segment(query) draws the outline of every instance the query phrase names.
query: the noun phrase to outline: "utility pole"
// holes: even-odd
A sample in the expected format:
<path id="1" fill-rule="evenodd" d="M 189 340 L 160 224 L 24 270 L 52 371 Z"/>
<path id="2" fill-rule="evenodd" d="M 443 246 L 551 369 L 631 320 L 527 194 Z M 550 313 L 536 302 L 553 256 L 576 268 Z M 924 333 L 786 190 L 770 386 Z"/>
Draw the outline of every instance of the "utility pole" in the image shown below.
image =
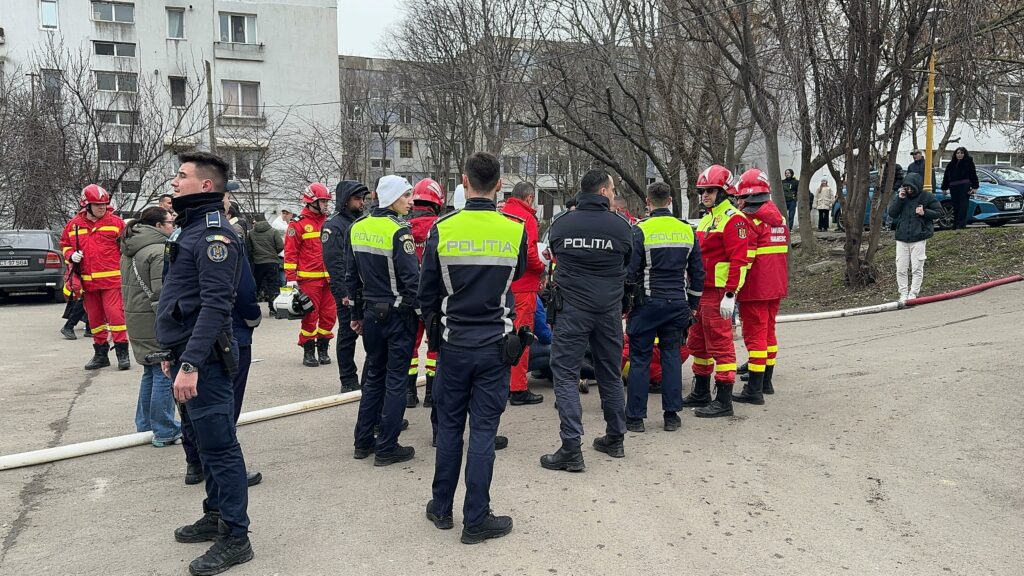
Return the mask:
<path id="1" fill-rule="evenodd" d="M 205 74 L 207 89 L 207 106 L 209 138 L 209 149 L 211 153 L 216 153 L 215 119 L 214 114 L 213 87 L 210 61 L 205 59 Z"/>

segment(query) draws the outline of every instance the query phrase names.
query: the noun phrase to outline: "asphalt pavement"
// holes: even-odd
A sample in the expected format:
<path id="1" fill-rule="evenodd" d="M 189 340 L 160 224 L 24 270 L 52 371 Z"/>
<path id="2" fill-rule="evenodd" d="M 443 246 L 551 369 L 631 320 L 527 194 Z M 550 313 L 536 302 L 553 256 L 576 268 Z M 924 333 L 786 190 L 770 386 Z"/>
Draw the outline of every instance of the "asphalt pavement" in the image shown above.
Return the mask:
<path id="1" fill-rule="evenodd" d="M 763 407 L 737 405 L 733 418 L 701 420 L 686 412 L 680 432 L 661 431 L 659 396 L 652 396 L 646 434 L 627 434 L 625 459 L 611 459 L 589 447 L 604 430 L 596 387 L 583 397 L 587 472 L 576 474 L 543 470 L 537 460 L 558 446 L 558 427 L 550 382 L 533 383 L 546 400 L 540 405 L 508 408 L 500 425 L 511 446 L 497 455 L 491 495 L 495 513 L 512 515 L 516 526 L 510 536 L 475 546 L 459 544 L 462 491 L 456 495 L 456 531 L 438 531 L 423 517 L 433 471 L 428 409 L 409 409 L 410 427 L 401 440 L 418 450 L 412 462 L 381 468 L 351 458 L 356 403 L 239 428 L 239 435 L 249 468 L 263 472 L 264 482 L 249 491 L 254 560 L 229 572 L 234 575 L 406 574 L 566 575 L 676 574 L 729 575 L 1009 575 L 1021 573 L 1024 514 L 1020 364 L 1023 282 L 962 299 L 872 316 L 778 325 L 781 347 L 774 394 Z M 201 515 L 202 487 L 183 485 L 184 459 L 180 447 L 139 447 L 0 473 L 0 574 L 178 575 L 206 546 L 175 543 L 171 532 Z M 61 306 L 14 301 L 0 307 L 0 423 L 0 455 L 134 432 L 134 412 L 141 369 L 82 371 L 92 351 L 89 340 L 64 341 L 59 334 Z M 337 366 L 305 368 L 296 341 L 298 322 L 266 318 L 257 332 L 245 411 L 336 393 Z"/>

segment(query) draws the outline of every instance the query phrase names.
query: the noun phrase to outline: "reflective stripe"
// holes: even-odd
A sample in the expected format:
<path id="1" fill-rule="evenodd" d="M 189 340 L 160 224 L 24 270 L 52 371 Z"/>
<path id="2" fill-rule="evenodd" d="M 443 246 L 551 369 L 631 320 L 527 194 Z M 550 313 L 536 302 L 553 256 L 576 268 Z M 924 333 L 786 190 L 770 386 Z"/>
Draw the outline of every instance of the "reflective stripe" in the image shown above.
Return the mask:
<path id="1" fill-rule="evenodd" d="M 103 231 L 119 233 L 120 232 L 120 228 L 116 226 L 101 226 L 103 227 L 96 228 L 95 231 Z"/>
<path id="2" fill-rule="evenodd" d="M 768 358 L 766 362 L 766 366 L 775 366 L 776 364 L 776 359 L 774 358 Z"/>
<path id="3" fill-rule="evenodd" d="M 759 253 L 759 249 L 757 250 L 748 250 L 747 252 L 747 256 L 748 258 L 752 258 L 756 257 L 756 254 Z"/>
<path id="4" fill-rule="evenodd" d="M 89 229 L 79 227 L 76 232 L 76 229 L 72 229 L 68 231 L 69 236 L 82 235 L 87 234 L 89 233 Z"/>
<path id="5" fill-rule="evenodd" d="M 317 328 L 317 333 L 323 335 L 333 335 L 332 331 L 330 330 L 325 329 L 321 328 Z"/>
<path id="6" fill-rule="evenodd" d="M 295 263 L 286 263 L 288 262 L 284 263 L 284 269 L 287 270 L 293 270 L 297 268 L 297 264 Z"/>
<path id="7" fill-rule="evenodd" d="M 788 245 L 775 245 L 773 246 L 768 246 L 760 247 L 756 249 L 756 254 L 771 254 L 788 253 Z"/>
<path id="8" fill-rule="evenodd" d="M 727 285 L 731 262 L 729 260 L 724 262 L 719 262 L 715 264 L 715 287 L 719 288 L 723 288 Z M 739 281 L 737 285 L 737 290 L 744 285 L 746 274 L 749 266 L 742 266 L 739 271 Z"/>
<path id="9" fill-rule="evenodd" d="M 703 293 L 702 291 L 697 291 L 690 289 L 686 289 L 686 293 L 692 296 L 699 297 L 701 297 Z"/>
<path id="10" fill-rule="evenodd" d="M 767 351 L 753 350 L 749 351 L 749 358 L 767 358 Z"/>
<path id="11" fill-rule="evenodd" d="M 778 352 L 778 346 L 776 345 L 769 345 L 767 348 L 767 352 L 771 353 L 776 352 Z"/>
<path id="12" fill-rule="evenodd" d="M 303 240 L 315 238 L 320 238 L 322 234 L 318 231 L 314 232 L 311 232 L 302 234 L 301 237 Z"/>
<path id="13" fill-rule="evenodd" d="M 109 331 L 115 332 L 127 331 L 126 325 L 108 325 L 107 327 Z"/>
<path id="14" fill-rule="evenodd" d="M 428 368 L 431 368 L 436 367 L 436 359 L 427 358 L 425 363 Z"/>
<path id="15" fill-rule="evenodd" d="M 357 252 L 366 253 L 384 256 L 390 258 L 393 253 L 393 248 L 384 248 L 362 245 L 352 245 L 353 252 Z"/>
<path id="16" fill-rule="evenodd" d="M 328 278 L 329 276 L 327 272 L 317 272 L 297 271 L 296 276 L 300 278 Z"/>
<path id="17" fill-rule="evenodd" d="M 90 330 L 91 334 L 96 334 L 105 331 L 107 331 L 108 328 L 106 324 L 104 324 L 99 326 L 91 328 Z"/>
<path id="18" fill-rule="evenodd" d="M 502 266 L 515 267 L 518 260 L 518 255 L 514 257 L 494 256 L 448 256 L 440 257 L 447 265 L 468 265 L 491 266 Z"/>
<path id="19" fill-rule="evenodd" d="M 703 366 L 709 366 L 714 363 L 713 359 L 709 358 L 702 358 L 694 356 L 693 359 L 693 364 Z"/>
<path id="20" fill-rule="evenodd" d="M 316 335 L 316 331 L 311 332 L 303 330 L 300 327 L 300 335 L 308 337 L 315 337 Z"/>
<path id="21" fill-rule="evenodd" d="M 749 372 L 764 372 L 767 365 L 759 364 L 748 364 L 748 368 Z"/>
<path id="22" fill-rule="evenodd" d="M 735 371 L 737 367 L 735 363 L 729 364 L 718 364 L 714 367 L 716 372 L 728 372 Z"/>
<path id="23" fill-rule="evenodd" d="M 120 269 L 113 271 L 107 271 L 95 272 L 91 274 L 82 274 L 82 281 L 91 281 L 97 279 L 112 277 L 120 277 L 121 275 Z"/>

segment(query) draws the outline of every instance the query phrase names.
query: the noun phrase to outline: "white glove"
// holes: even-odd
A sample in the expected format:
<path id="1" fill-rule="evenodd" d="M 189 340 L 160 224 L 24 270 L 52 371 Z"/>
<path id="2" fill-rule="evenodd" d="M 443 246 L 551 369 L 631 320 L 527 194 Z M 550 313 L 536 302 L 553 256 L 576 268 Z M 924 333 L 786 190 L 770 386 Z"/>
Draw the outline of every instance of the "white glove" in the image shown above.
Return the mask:
<path id="1" fill-rule="evenodd" d="M 297 281 L 288 281 L 286 285 L 288 288 L 297 289 L 298 285 Z"/>
<path id="2" fill-rule="evenodd" d="M 732 320 L 735 308 L 735 293 L 727 293 L 722 299 L 720 305 L 720 316 L 724 319 Z"/>
<path id="3" fill-rule="evenodd" d="M 71 258 L 72 262 L 76 263 L 80 263 L 82 260 L 84 256 L 83 252 L 79 250 L 72 253 Z"/>

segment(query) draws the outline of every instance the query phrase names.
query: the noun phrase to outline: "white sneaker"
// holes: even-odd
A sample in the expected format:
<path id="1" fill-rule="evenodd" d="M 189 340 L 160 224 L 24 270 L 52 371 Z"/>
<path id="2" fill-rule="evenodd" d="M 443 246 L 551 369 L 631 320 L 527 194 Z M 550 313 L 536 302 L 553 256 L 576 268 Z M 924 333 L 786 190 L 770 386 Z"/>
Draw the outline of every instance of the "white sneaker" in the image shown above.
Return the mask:
<path id="1" fill-rule="evenodd" d="M 905 294 L 900 294 L 899 299 L 900 300 L 898 300 L 900 304 L 905 304 L 909 297 Z"/>
<path id="2" fill-rule="evenodd" d="M 914 293 L 912 293 L 908 295 L 907 299 L 916 299 L 918 296 L 918 294 Z"/>

